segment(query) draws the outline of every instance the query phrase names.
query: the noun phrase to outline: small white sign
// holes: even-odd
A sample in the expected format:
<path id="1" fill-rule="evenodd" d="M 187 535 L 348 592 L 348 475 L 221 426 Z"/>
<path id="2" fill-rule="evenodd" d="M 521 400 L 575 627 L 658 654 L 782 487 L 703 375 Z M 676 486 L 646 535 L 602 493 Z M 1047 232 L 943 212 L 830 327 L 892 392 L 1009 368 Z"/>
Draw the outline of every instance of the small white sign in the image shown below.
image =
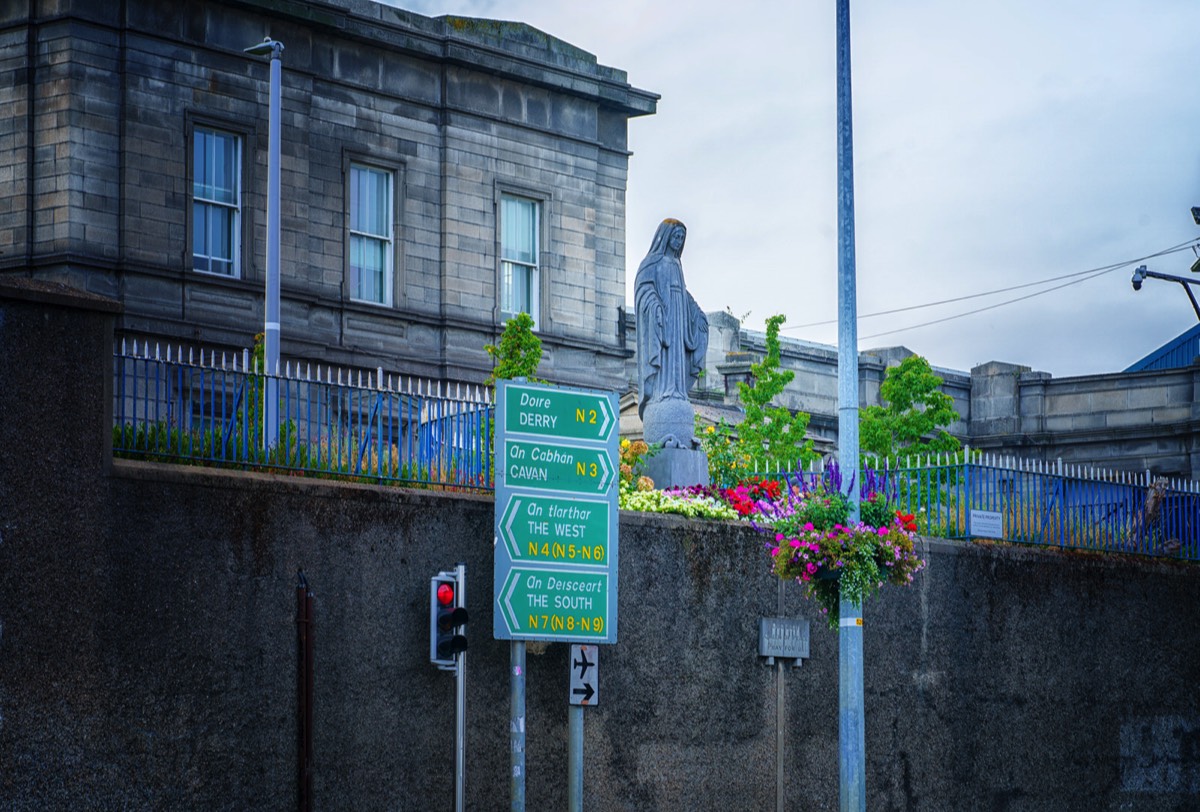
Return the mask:
<path id="1" fill-rule="evenodd" d="M 570 675 L 569 704 L 574 705 L 594 706 L 598 704 L 598 645 L 572 644 L 570 648 Z"/>
<path id="2" fill-rule="evenodd" d="M 970 510 L 970 536 L 978 538 L 1004 539 L 1002 513 L 994 511 Z"/>

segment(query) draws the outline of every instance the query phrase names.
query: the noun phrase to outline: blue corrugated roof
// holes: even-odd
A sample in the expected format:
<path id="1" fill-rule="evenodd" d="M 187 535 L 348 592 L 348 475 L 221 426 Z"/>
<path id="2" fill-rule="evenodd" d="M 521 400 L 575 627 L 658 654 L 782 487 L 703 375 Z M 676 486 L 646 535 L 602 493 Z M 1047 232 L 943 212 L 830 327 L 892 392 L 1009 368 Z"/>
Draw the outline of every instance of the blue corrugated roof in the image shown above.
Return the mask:
<path id="1" fill-rule="evenodd" d="M 1200 324 L 1198 324 L 1127 368 L 1126 372 L 1173 369 L 1190 366 L 1200 354 Z"/>

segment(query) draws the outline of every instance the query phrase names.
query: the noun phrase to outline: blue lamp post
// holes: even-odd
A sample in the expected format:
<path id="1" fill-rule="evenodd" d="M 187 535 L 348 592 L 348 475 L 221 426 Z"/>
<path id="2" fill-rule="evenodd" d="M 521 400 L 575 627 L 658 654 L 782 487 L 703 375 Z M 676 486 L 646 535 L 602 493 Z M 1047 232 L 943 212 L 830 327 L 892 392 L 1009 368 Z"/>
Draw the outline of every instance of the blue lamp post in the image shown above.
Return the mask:
<path id="1" fill-rule="evenodd" d="M 270 57 L 270 70 L 267 225 L 265 315 L 264 322 L 264 350 L 265 378 L 263 418 L 263 449 L 268 449 L 276 444 L 278 428 L 278 387 L 280 324 L 280 281 L 279 258 L 280 230 L 280 179 L 281 55 L 285 46 L 267 36 L 261 43 L 245 49 L 245 53 Z"/>
<path id="2" fill-rule="evenodd" d="M 839 370 L 838 425 L 839 466 L 845 482 L 849 482 L 850 521 L 859 519 L 859 484 L 857 480 L 859 447 L 858 414 L 859 410 L 854 222 L 853 153 L 850 63 L 849 0 L 837 0 L 836 18 L 838 189 L 839 242 L 838 247 Z M 839 733 L 840 753 L 839 788 L 841 812 L 865 812 L 865 730 L 863 684 L 863 634 L 861 596 L 846 596 L 843 592 L 839 607 Z"/>

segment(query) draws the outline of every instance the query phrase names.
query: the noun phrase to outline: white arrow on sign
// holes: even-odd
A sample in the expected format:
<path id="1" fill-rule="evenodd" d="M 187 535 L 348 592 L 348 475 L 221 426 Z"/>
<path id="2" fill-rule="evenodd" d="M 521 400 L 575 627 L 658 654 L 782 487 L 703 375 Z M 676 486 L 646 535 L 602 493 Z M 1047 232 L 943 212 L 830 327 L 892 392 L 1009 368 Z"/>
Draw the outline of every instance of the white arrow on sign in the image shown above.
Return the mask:
<path id="1" fill-rule="evenodd" d="M 601 398 L 599 402 L 600 410 L 603 414 L 603 419 L 601 425 L 601 437 L 607 437 L 608 433 L 608 425 L 614 418 L 611 412 L 608 398 Z"/>

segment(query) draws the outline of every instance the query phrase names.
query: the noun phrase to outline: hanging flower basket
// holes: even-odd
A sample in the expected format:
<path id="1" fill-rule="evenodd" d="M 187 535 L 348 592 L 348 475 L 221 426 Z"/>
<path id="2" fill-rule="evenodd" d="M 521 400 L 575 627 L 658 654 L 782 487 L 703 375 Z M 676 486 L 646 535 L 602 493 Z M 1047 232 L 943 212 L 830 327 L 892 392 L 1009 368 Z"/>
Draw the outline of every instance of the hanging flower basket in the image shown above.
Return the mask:
<path id="1" fill-rule="evenodd" d="M 925 563 L 915 554 L 914 543 L 916 527 L 913 516 L 897 511 L 894 521 L 886 527 L 874 527 L 861 523 L 850 525 L 837 523 L 826 529 L 818 529 L 811 521 L 802 524 L 785 516 L 763 530 L 774 533 L 774 543 L 769 546 L 773 570 L 778 577 L 796 581 L 804 587 L 805 595 L 817 602 L 831 627 L 838 626 L 840 601 L 844 596 L 857 606 L 886 583 L 908 585 Z"/>

